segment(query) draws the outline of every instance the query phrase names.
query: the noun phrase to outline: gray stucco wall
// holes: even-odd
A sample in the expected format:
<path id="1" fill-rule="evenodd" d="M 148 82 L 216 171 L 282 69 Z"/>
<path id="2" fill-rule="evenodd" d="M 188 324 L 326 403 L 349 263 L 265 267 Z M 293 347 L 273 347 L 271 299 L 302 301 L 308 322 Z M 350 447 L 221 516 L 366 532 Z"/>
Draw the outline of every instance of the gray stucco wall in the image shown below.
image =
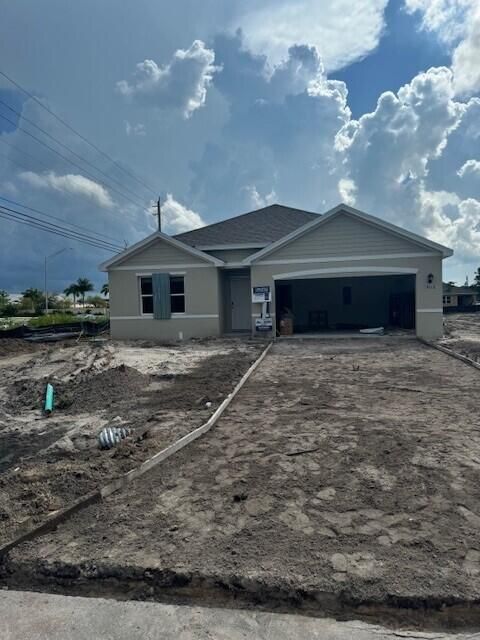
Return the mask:
<path id="1" fill-rule="evenodd" d="M 185 314 L 173 314 L 169 320 L 156 320 L 151 316 L 141 314 L 139 280 L 140 276 L 149 276 L 153 271 L 147 269 L 113 270 L 109 271 L 111 331 L 112 337 L 118 339 L 174 339 L 220 335 L 219 286 L 219 275 L 216 266 L 203 266 L 173 269 L 165 269 L 160 267 L 155 270 L 183 275 L 185 287 Z"/>

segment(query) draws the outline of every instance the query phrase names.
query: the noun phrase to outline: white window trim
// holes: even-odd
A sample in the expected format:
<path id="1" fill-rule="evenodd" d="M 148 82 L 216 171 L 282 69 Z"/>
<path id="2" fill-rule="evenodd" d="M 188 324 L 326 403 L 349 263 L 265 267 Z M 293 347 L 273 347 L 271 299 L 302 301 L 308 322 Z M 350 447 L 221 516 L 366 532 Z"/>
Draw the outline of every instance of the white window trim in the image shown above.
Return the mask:
<path id="1" fill-rule="evenodd" d="M 151 278 L 153 274 L 152 272 L 149 273 L 140 273 L 136 274 L 138 281 L 138 286 L 140 301 L 139 300 L 140 310 L 140 316 L 142 317 L 151 318 L 155 317 L 153 313 L 143 313 L 143 297 L 151 297 L 153 305 L 153 288 L 152 290 L 152 294 L 142 294 L 141 287 L 141 278 Z M 185 272 L 170 272 L 167 274 L 171 277 L 172 276 L 179 276 L 183 277 L 184 281 L 184 292 L 179 294 L 174 294 L 170 293 L 170 297 L 178 297 L 182 296 L 184 299 L 185 312 L 171 312 L 171 317 L 181 317 L 186 315 L 186 305 L 185 282 L 185 277 L 184 279 Z"/>
<path id="2" fill-rule="evenodd" d="M 142 286 L 141 279 L 150 277 L 151 279 L 151 274 L 149 275 L 142 275 L 138 277 L 139 304 L 140 314 L 143 316 L 149 317 L 153 317 L 153 313 L 144 313 L 143 310 L 143 298 L 146 297 L 151 297 L 152 299 L 152 308 L 153 306 L 153 288 L 152 290 L 152 294 L 142 294 Z"/>

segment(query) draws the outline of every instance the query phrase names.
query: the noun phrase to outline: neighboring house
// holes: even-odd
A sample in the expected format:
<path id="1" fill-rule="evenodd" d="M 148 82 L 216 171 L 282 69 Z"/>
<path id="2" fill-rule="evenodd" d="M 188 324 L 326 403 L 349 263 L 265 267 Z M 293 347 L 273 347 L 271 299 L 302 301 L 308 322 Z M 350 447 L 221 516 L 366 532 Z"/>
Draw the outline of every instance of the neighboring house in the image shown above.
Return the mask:
<path id="1" fill-rule="evenodd" d="M 442 259 L 453 254 L 450 249 L 382 220 L 342 204 L 322 215 L 278 205 L 273 205 L 173 237 L 156 232 L 101 265 L 108 273 L 110 290 L 111 334 L 116 339 L 183 339 L 243 332 L 271 334 L 292 325 L 295 333 L 350 330 L 381 326 L 393 326 L 416 330 L 417 335 L 427 338 L 442 336 Z"/>
<path id="2" fill-rule="evenodd" d="M 459 287 L 445 283 L 443 285 L 443 306 L 445 311 L 468 310 L 477 305 L 480 305 L 480 293 L 472 287 Z"/>

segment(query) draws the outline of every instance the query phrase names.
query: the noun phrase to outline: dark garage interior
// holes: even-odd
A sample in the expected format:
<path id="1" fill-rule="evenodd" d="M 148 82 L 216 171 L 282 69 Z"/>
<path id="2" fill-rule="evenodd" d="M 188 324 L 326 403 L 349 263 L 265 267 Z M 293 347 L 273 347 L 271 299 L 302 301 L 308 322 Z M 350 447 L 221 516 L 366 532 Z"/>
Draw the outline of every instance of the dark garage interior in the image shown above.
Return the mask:
<path id="1" fill-rule="evenodd" d="M 276 309 L 277 327 L 279 331 L 281 321 L 289 318 L 293 326 L 293 333 L 311 333 L 333 331 L 350 331 L 377 327 L 411 329 L 415 329 L 415 275 L 384 275 L 376 276 L 317 278 L 282 280 L 276 280 Z"/>

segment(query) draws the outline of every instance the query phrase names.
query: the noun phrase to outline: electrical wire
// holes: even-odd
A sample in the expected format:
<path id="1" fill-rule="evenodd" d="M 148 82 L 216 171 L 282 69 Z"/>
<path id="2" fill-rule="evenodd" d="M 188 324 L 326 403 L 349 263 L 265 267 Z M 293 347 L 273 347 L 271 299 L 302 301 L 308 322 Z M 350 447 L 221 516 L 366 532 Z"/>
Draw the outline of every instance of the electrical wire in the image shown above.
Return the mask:
<path id="1" fill-rule="evenodd" d="M 78 169 L 88 176 L 95 182 L 115 192 L 136 206 L 145 207 L 144 203 L 139 203 L 134 201 L 128 196 L 122 193 L 112 186 L 109 187 L 100 181 L 96 177 L 79 165 L 46 143 L 24 128 L 20 126 L 2 114 L 0 114 L 0 118 L 2 118 L 11 124 L 17 129 L 22 131 L 36 141 L 44 146 L 52 152 Z"/>
<path id="2" fill-rule="evenodd" d="M 19 89 L 41 107 L 68 129 L 76 135 L 87 144 L 110 161 L 118 168 L 128 175 L 157 197 L 157 191 L 152 188 L 148 184 L 114 160 L 111 156 L 102 150 L 75 129 L 67 122 L 46 106 L 30 92 L 9 76 L 4 72 L 0 70 L 0 75 L 6 79 Z"/>
<path id="3" fill-rule="evenodd" d="M 99 168 L 91 162 L 74 151 L 67 145 L 60 141 L 44 129 L 6 103 L 6 102 L 0 99 L 0 103 L 24 121 L 28 123 L 61 147 L 65 149 L 70 153 L 81 161 L 90 166 L 96 171 L 100 173 L 104 176 L 141 201 L 142 197 L 114 178 L 109 176 L 106 172 Z M 110 185 L 106 185 L 110 188 Z"/>
<path id="4" fill-rule="evenodd" d="M 110 240 L 121 243 L 122 241 L 117 238 L 98 232 L 86 227 L 69 222 L 65 219 L 61 218 L 24 204 L 17 201 L 12 200 L 0 195 L 0 200 L 3 200 L 12 205 L 15 205 L 44 216 L 61 222 L 75 228 L 95 234 L 97 236 L 101 236 Z"/>
<path id="5" fill-rule="evenodd" d="M 0 205 L 0 216 L 11 219 L 36 228 L 80 242 L 115 253 L 121 251 L 122 247 L 116 246 L 108 242 L 100 240 L 87 234 L 76 232 L 63 226 L 52 223 L 11 208 Z"/>

